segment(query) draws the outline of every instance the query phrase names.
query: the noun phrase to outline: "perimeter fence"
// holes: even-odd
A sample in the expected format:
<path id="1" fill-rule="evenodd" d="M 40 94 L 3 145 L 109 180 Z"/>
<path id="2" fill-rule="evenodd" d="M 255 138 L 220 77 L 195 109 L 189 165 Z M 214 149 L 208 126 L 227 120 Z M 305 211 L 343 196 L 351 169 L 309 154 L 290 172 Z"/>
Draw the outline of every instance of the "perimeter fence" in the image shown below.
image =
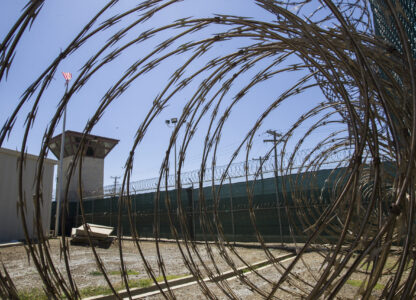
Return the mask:
<path id="1" fill-rule="evenodd" d="M 256 233 L 255 227 L 265 242 L 301 242 L 304 235 L 296 235 L 295 232 L 303 232 L 309 228 L 329 205 L 330 194 L 334 186 L 334 180 L 347 170 L 346 168 L 322 170 L 316 172 L 304 173 L 301 184 L 298 174 L 253 180 L 199 188 L 195 186 L 190 186 L 179 191 L 175 189 L 161 192 L 151 192 L 134 194 L 122 203 L 118 197 L 112 196 L 85 200 L 83 206 L 85 220 L 82 216 L 79 203 L 69 202 L 65 233 L 69 234 L 70 228 L 79 226 L 85 222 L 115 227 L 115 233 L 121 227 L 121 236 L 132 236 L 131 228 L 136 228 L 139 237 L 152 238 L 156 237 L 174 239 L 176 234 L 179 238 L 185 238 L 185 233 L 182 228 L 179 220 L 185 220 L 188 230 L 186 237 L 197 240 L 214 240 L 220 236 L 229 241 L 254 242 L 260 238 Z M 329 241 L 335 238 L 336 221 L 332 226 L 328 226 L 321 235 Z M 52 224 L 54 224 L 55 204 L 52 208 Z M 287 187 L 292 186 L 298 187 L 294 190 Z M 129 220 L 128 208 L 132 213 Z"/>
<path id="2" fill-rule="evenodd" d="M 120 198 L 121 185 L 106 187 L 104 195 L 85 197 L 83 203 L 84 217 L 79 202 L 69 202 L 66 211 L 65 234 L 69 235 L 72 227 L 77 227 L 84 223 L 91 223 L 114 227 L 116 235 L 120 227 L 120 236 L 131 236 L 133 227 L 140 238 L 156 237 L 174 239 L 175 237 L 199 240 L 214 240 L 220 237 L 228 241 L 255 242 L 259 241 L 288 243 L 302 242 L 319 218 L 331 204 L 330 200 L 340 194 L 340 189 L 351 170 L 346 167 L 330 168 L 338 163 L 334 158 L 324 165 L 329 168 L 312 171 L 303 170 L 299 167 L 294 168 L 285 175 L 276 176 L 274 165 L 268 160 L 237 163 L 227 170 L 232 170 L 234 177 L 224 176 L 226 167 L 222 166 L 215 168 L 213 175 L 208 169 L 203 181 L 195 183 L 191 179 L 197 172 L 188 172 L 183 174 L 179 190 L 175 188 L 174 176 L 160 182 L 168 182 L 157 190 L 158 178 L 141 181 L 131 182 L 129 187 L 130 193 L 129 197 Z M 336 234 L 342 226 L 339 217 L 347 207 L 332 212 L 334 216 L 320 234 L 323 243 L 336 241 Z M 392 164 L 383 159 L 384 176 L 394 176 L 394 169 Z M 360 205 L 366 206 L 365 190 L 369 187 L 367 183 L 361 187 L 363 196 Z M 51 224 L 55 224 L 55 202 L 53 202 Z M 244 165 L 247 173 L 238 173 Z M 372 171 L 368 165 L 365 174 Z"/>

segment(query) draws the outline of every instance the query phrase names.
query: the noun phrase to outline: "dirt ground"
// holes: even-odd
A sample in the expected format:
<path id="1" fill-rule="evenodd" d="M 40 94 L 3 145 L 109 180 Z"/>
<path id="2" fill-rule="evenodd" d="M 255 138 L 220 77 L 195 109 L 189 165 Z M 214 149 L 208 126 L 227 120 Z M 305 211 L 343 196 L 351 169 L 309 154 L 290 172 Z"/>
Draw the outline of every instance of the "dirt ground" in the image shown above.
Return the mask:
<path id="1" fill-rule="evenodd" d="M 264 295 L 271 291 L 271 282 L 276 282 L 280 277 L 280 273 L 277 267 L 270 266 L 257 269 L 258 274 L 250 273 L 244 273 L 240 279 L 233 278 L 219 283 L 206 282 L 206 289 L 221 299 L 228 299 L 226 294 L 232 291 L 239 299 L 264 299 Z M 42 286 L 41 280 L 33 263 L 29 260 L 24 246 L 15 246 L 11 247 L 0 248 L 0 257 L 19 291 L 27 290 Z M 286 290 L 279 289 L 275 295 L 281 299 L 300 299 L 299 292 L 306 294 L 311 290 L 311 284 L 316 281 L 324 263 L 324 257 L 314 252 L 304 254 L 303 259 L 294 267 L 295 280 L 286 280 L 282 287 Z M 104 276 L 98 272 L 97 265 L 90 248 L 81 246 L 70 246 L 70 269 L 78 288 L 106 286 Z M 176 243 L 165 242 L 159 244 L 161 254 L 167 275 L 178 276 L 189 275 L 190 271 L 186 268 L 182 255 Z M 122 241 L 122 250 L 126 268 L 130 271 L 129 280 L 136 280 L 149 278 L 137 248 L 132 241 Z M 120 284 L 122 280 L 120 274 L 120 250 L 116 241 L 109 249 L 96 248 L 99 255 L 104 264 L 112 283 Z M 208 254 L 205 245 L 199 244 L 197 248 L 201 260 L 206 264 L 206 268 L 216 274 L 215 264 L 220 272 L 231 270 L 217 246 L 212 245 L 212 255 Z M 155 243 L 150 241 L 142 241 L 140 245 L 147 262 L 154 271 L 155 277 L 162 274 L 159 267 Z M 265 252 L 258 248 L 235 247 L 238 256 L 250 264 L 267 259 Z M 206 299 L 202 288 L 196 284 L 180 289 L 174 289 L 173 292 L 177 299 Z M 59 240 L 53 238 L 50 242 L 50 252 L 55 265 L 62 273 L 66 274 L 64 260 L 60 260 Z M 344 285 L 339 295 L 339 299 L 357 299 L 358 285 L 350 283 Z M 244 266 L 243 262 L 227 248 L 226 252 L 237 267 Z M 190 253 L 205 277 L 207 273 L 195 253 Z M 285 250 L 271 249 L 272 254 L 276 257 L 287 253 Z M 350 279 L 358 281 L 365 279 L 363 274 L 355 274 Z M 145 299 L 165 299 L 160 294 Z M 374 296 L 380 296 L 381 290 L 374 290 Z M 289 259 L 282 263 L 285 267 L 293 260 Z M 187 251 L 183 244 L 181 244 L 183 251 Z"/>
<path id="2" fill-rule="evenodd" d="M 24 246 L 13 246 L 0 249 L 0 257 L 18 290 L 26 290 L 43 284 L 32 261 L 28 256 Z M 70 245 L 70 268 L 73 277 L 79 289 L 89 286 L 107 286 L 104 276 L 99 274 L 96 262 L 91 249 L 87 247 Z M 182 256 L 177 244 L 164 242 L 159 244 L 161 254 L 167 275 L 180 276 L 191 274 L 186 267 Z M 135 244 L 130 241 L 122 241 L 123 258 L 127 269 L 132 271 L 129 280 L 148 278 L 143 261 Z M 114 242 L 109 249 L 96 248 L 97 252 L 105 267 L 111 281 L 116 284 L 122 281 L 120 274 L 120 254 L 118 242 Z M 208 268 L 215 273 L 213 259 L 221 273 L 231 269 L 221 256 L 217 247 L 212 246 L 212 260 L 206 249 L 205 245 L 200 244 L 196 247 L 201 256 L 201 260 L 205 262 Z M 140 246 L 147 261 L 152 268 L 156 276 L 161 276 L 162 274 L 158 266 L 157 254 L 155 242 L 140 242 Z M 236 252 L 250 264 L 267 258 L 263 250 L 237 247 Z M 64 260 L 60 258 L 60 241 L 53 238 L 50 242 L 50 252 L 55 265 L 67 279 Z M 235 254 L 227 251 L 237 267 L 245 265 Z M 271 250 L 276 257 L 286 252 L 279 250 Z M 201 269 L 203 275 L 207 274 L 200 262 L 196 263 Z M 196 255 L 192 253 L 193 259 L 198 260 Z M 187 251 L 182 243 L 183 251 Z"/>
<path id="3" fill-rule="evenodd" d="M 309 273 L 304 264 L 300 263 L 296 265 L 294 272 L 303 282 L 296 280 L 287 281 L 282 285 L 283 289 L 278 289 L 275 294 L 276 298 L 284 300 L 289 299 L 303 299 L 301 295 L 307 295 L 312 288 L 308 284 L 315 282 L 313 276 L 318 274 L 323 262 L 323 258 L 319 255 L 315 253 L 308 253 L 304 255 L 304 261 L 310 269 Z M 226 281 L 230 290 L 232 290 L 239 299 L 245 299 L 256 300 L 265 299 L 265 295 L 269 294 L 273 286 L 266 281 L 275 282 L 280 278 L 278 270 L 272 266 L 259 269 L 257 274 L 252 273 L 248 274 L 244 274 L 244 279 L 252 284 L 254 288 L 251 288 L 240 280 L 235 278 Z M 185 289 L 179 289 L 173 291 L 177 299 L 206 299 L 201 289 L 198 285 L 194 285 Z M 358 287 L 346 283 L 336 299 L 359 299 L 357 293 Z M 208 289 L 220 299 L 229 299 L 226 294 L 227 292 L 225 285 L 220 286 L 220 284 L 209 282 L 207 285 Z M 164 299 L 163 295 L 156 295 L 151 297 L 147 297 L 148 300 Z M 292 259 L 288 259 L 283 263 L 284 267 L 289 265 Z"/>

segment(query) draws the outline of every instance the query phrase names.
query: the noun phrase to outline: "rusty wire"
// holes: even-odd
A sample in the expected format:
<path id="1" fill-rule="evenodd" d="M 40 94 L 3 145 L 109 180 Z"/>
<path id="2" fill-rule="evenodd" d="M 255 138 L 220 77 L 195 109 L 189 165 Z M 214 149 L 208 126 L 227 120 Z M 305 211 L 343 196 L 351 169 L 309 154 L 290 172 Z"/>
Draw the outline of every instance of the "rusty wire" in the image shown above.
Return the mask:
<path id="1" fill-rule="evenodd" d="M 129 155 L 126 159 L 126 169 L 119 193 L 118 232 L 122 278 L 128 290 L 128 279 L 121 241 L 123 207 L 127 208 L 132 237 L 145 268 L 166 299 L 175 299 L 175 292 L 171 289 L 163 290 L 156 278 L 156 274 L 141 248 L 138 233 L 133 221 L 130 194 L 131 173 L 135 156 L 152 122 L 180 91 L 196 84 L 170 139 L 166 154 L 162 161 L 154 206 L 156 224 L 160 222 L 158 212 L 162 200 L 171 209 L 170 197 L 162 198 L 161 192 L 169 188 L 169 156 L 175 141 L 180 147 L 178 169 L 175 176 L 178 183 L 177 198 L 182 194 L 183 166 L 188 148 L 202 120 L 208 120 L 198 177 L 201 224 L 206 240 L 205 247 L 213 267 L 202 257 L 190 235 L 185 210 L 178 200 L 179 227 L 175 226 L 170 212 L 168 217 L 185 265 L 197 281 L 206 298 L 215 299 L 224 296 L 234 300 L 239 297 L 226 280 L 214 281 L 222 295 L 214 293 L 202 279 L 206 276 L 213 278 L 220 273 L 212 248 L 218 248 L 224 260 L 243 283 L 255 293 L 266 299 L 290 297 L 310 299 L 335 298 L 352 274 L 359 272 L 364 273 L 367 279 L 359 292 L 363 300 L 373 297 L 377 282 L 384 277 L 386 284 L 379 297 L 390 299 L 409 299 L 414 297 L 416 273 L 414 228 L 416 124 L 416 98 L 415 62 L 406 33 L 400 20 L 401 2 L 387 0 L 386 10 L 398 32 L 403 49 L 393 52 L 391 44 L 373 36 L 370 3 L 358 0 L 286 1 L 259 0 L 254 1 L 276 18 L 273 22 L 228 15 L 219 15 L 203 18 L 184 18 L 164 26 L 143 31 L 131 40 L 122 39 L 127 33 L 141 31 L 141 26 L 168 6 L 177 5 L 177 0 L 148 0 L 95 26 L 95 22 L 103 14 L 109 12 L 118 1 L 110 1 L 27 89 L 0 132 L 0 146 L 11 133 L 15 120 L 24 104 L 34 98 L 22 142 L 19 169 L 19 209 L 27 241 L 27 248 L 43 282 L 45 292 L 51 298 L 81 298 L 71 274 L 68 239 L 62 235 L 61 243 L 66 275 L 55 267 L 40 220 L 40 205 L 42 201 L 41 174 L 49 143 L 65 106 L 98 70 L 111 63 L 128 48 L 156 37 L 166 31 L 175 33 L 133 64 L 104 95 L 98 108 L 85 127 L 84 134 L 90 133 L 111 104 L 144 74 L 176 55 L 189 53 L 187 60 L 179 64 L 166 85 L 162 84 L 150 110 L 139 126 Z M 309 91 L 318 86 L 327 98 L 293 121 L 290 128 L 279 137 L 279 173 L 283 175 L 298 174 L 283 185 L 283 195 L 291 195 L 299 209 L 287 213 L 290 220 L 301 220 L 289 224 L 297 256 L 287 266 L 274 262 L 275 281 L 271 281 L 255 270 L 256 279 L 267 283 L 267 288 L 237 270 L 231 254 L 235 254 L 247 266 L 251 265 L 227 241 L 218 218 L 220 192 L 239 153 L 245 151 L 247 194 L 251 222 L 259 244 L 269 259 L 275 259 L 256 226 L 256 216 L 253 204 L 253 185 L 249 179 L 249 157 L 254 138 L 262 123 L 274 111 L 297 95 L 307 96 Z M 86 41 L 99 33 L 104 34 L 124 18 L 138 12 L 142 14 L 132 23 L 113 35 L 86 62 L 62 99 L 45 133 L 39 157 L 34 202 L 36 208 L 38 243 L 30 242 L 25 216 L 25 198 L 22 191 L 23 164 L 27 139 L 46 90 L 61 63 L 83 46 Z M 245 136 L 220 175 L 214 173 L 222 131 L 234 109 L 254 86 L 288 72 L 298 73 L 299 80 L 280 94 L 276 95 Z M 1 65 L 0 80 L 4 80 L 13 65 L 13 58 L 21 37 L 36 19 L 44 1 L 31 0 L 2 43 L 0 50 Z M 327 179 L 331 200 L 324 210 L 315 208 L 310 203 L 321 204 L 321 196 L 304 196 L 302 186 L 314 184 L 318 170 L 340 152 L 344 153 Z M 318 130 L 333 123 L 338 124 L 341 129 L 322 136 L 313 149 L 299 158 L 304 142 Z M 0 295 L 5 298 L 17 298 L 17 291 L 5 267 L 0 272 Z M 233 49 L 219 57 L 210 57 L 210 50 L 222 43 L 239 39 L 251 41 L 241 48 Z M 320 272 L 312 271 L 302 258 L 307 251 L 316 251 L 325 259 Z M 214 198 L 214 212 L 209 213 L 202 189 L 207 178 L 211 178 Z M 154 228 L 158 267 L 167 283 L 163 257 L 159 247 L 159 227 Z M 105 265 L 91 244 L 96 263 L 117 298 L 117 293 L 106 272 Z M 236 90 L 231 88 L 253 68 L 258 74 Z M 305 280 L 294 271 L 295 266 L 304 264 L 313 280 Z M 220 33 L 204 35 L 203 29 L 220 25 L 223 29 Z M 393 250 L 396 255 L 395 267 L 385 269 L 386 263 Z M 84 146 L 82 142 L 70 172 L 74 173 Z M 309 128 L 299 136 L 294 134 L 301 126 Z M 393 175 L 386 170 L 386 162 L 394 167 Z M 205 61 L 201 67 L 189 67 L 199 60 Z M 328 240 L 324 232 L 330 232 L 337 240 Z M 83 196 L 81 192 L 80 205 L 84 221 Z M 290 57 L 298 57 L 297 64 L 288 63 Z M 366 261 L 369 265 L 365 272 L 359 268 Z M 65 212 L 60 225 L 65 232 Z M 265 156 L 272 156 L 273 146 Z M 256 170 L 258 181 L 261 167 Z M 177 141 L 180 130 L 183 138 Z M 69 200 L 65 196 L 63 208 Z"/>

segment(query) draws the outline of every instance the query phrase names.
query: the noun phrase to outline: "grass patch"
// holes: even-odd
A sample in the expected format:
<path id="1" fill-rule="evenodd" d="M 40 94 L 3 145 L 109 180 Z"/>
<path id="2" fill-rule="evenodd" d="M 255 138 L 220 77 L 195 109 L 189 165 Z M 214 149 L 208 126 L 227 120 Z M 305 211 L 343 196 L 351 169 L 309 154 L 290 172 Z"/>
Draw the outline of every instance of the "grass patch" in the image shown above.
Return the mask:
<path id="1" fill-rule="evenodd" d="M 184 275 L 167 275 L 166 278 L 167 280 L 171 280 L 181 278 L 189 275 L 186 274 Z M 156 277 L 156 280 L 159 282 L 164 281 L 163 276 L 160 276 Z"/>
<path id="2" fill-rule="evenodd" d="M 360 287 L 362 285 L 363 281 L 361 280 L 355 280 L 349 279 L 351 280 L 347 280 L 347 284 L 357 287 Z"/>
<path id="3" fill-rule="evenodd" d="M 99 271 L 92 271 L 94 272 L 90 272 L 89 275 L 94 276 L 99 276 L 104 275 Z"/>
<path id="4" fill-rule="evenodd" d="M 99 295 L 105 295 L 110 294 L 112 293 L 111 289 L 107 286 L 94 286 L 90 287 L 85 287 L 81 289 L 80 290 L 80 294 L 82 298 L 87 297 L 89 297 Z M 115 286 L 116 290 L 118 289 Z"/>
<path id="5" fill-rule="evenodd" d="M 100 295 L 107 295 L 112 294 L 112 290 L 107 286 L 92 286 L 90 287 L 84 287 L 79 291 L 82 298 Z M 33 288 L 35 289 L 26 290 L 19 292 L 19 299 L 26 300 L 48 300 L 48 298 L 44 293 L 43 289 L 39 288 Z M 130 288 L 143 288 L 151 286 L 153 284 L 153 280 L 150 278 L 145 278 L 141 279 L 135 280 L 130 280 L 128 283 Z M 114 288 L 117 292 L 125 289 L 124 283 L 120 282 L 116 284 L 115 283 Z M 167 275 L 167 280 L 170 280 L 180 278 L 187 276 L 187 274 L 183 275 Z M 96 271 L 89 274 L 97 277 L 98 276 L 103 274 L 100 272 Z M 163 281 L 163 276 L 159 276 L 155 278 L 159 282 Z M 128 275 L 138 275 L 139 273 L 134 271 L 130 271 L 133 272 Z M 113 275 L 119 275 L 121 271 L 117 271 L 117 274 L 108 274 Z"/>
<path id="6" fill-rule="evenodd" d="M 149 278 L 145 278 L 143 279 L 133 280 L 129 281 L 129 287 L 132 288 L 143 288 L 151 286 L 153 284 L 153 280 Z"/>
<path id="7" fill-rule="evenodd" d="M 129 281 L 129 287 L 132 288 L 142 288 L 151 286 L 153 284 L 153 280 L 150 278 L 144 278 L 146 279 L 133 280 Z M 186 274 L 184 275 L 167 275 L 166 278 L 167 280 L 171 280 L 184 277 L 188 275 Z M 163 276 L 159 276 L 155 278 L 157 282 L 162 282 L 164 281 Z"/>
<path id="8" fill-rule="evenodd" d="M 107 286 L 96 286 L 92 287 L 86 287 L 80 290 L 80 293 L 82 298 L 100 295 L 107 295 L 112 294 L 112 290 Z M 146 278 L 144 279 L 135 280 L 131 280 L 127 283 L 129 283 L 129 288 L 142 288 L 146 287 L 151 286 L 153 282 L 151 279 Z M 118 292 L 125 289 L 125 285 L 124 284 L 120 282 L 120 283 L 113 285 L 115 290 Z"/>
<path id="9" fill-rule="evenodd" d="M 392 271 L 394 272 L 398 270 L 399 265 L 399 261 L 395 258 L 393 258 L 389 257 L 386 261 L 384 266 L 383 267 L 383 271 Z M 370 271 L 373 267 L 373 261 L 369 262 L 368 261 L 361 264 L 360 269 L 363 271 Z M 407 270 L 412 267 L 413 261 L 412 259 L 411 259 L 406 263 L 405 268 L 405 270 Z"/>
<path id="10" fill-rule="evenodd" d="M 376 290 L 384 290 L 385 286 L 385 285 L 377 283 L 376 284 L 374 288 Z"/>
<path id="11" fill-rule="evenodd" d="M 127 270 L 127 275 L 139 275 L 139 272 L 132 270 Z M 121 271 L 111 271 L 107 273 L 110 275 L 121 275 Z"/>
<path id="12" fill-rule="evenodd" d="M 94 287 L 87 287 L 80 290 L 81 297 L 89 297 L 99 295 L 107 295 L 112 293 L 111 289 L 107 286 L 98 286 Z M 153 280 L 150 278 L 143 278 L 141 279 L 133 280 L 129 280 L 128 285 L 129 283 L 129 288 L 143 288 L 151 286 L 153 284 Z M 125 284 L 121 282 L 113 286 L 117 292 L 125 289 Z M 167 275 L 167 280 L 177 279 L 188 275 L 186 274 L 184 275 Z M 163 281 L 163 276 L 159 276 L 155 278 L 159 282 Z M 139 272 L 131 271 L 135 273 L 129 273 L 129 275 L 137 275 Z M 121 273 L 117 270 L 117 274 L 111 274 L 114 275 L 118 275 Z"/>
<path id="13" fill-rule="evenodd" d="M 393 271 L 394 270 L 397 270 L 397 267 L 398 265 L 396 260 L 388 259 L 387 260 L 383 268 L 383 270 L 391 269 L 394 267 Z M 369 262 L 366 262 L 361 265 L 361 269 L 364 270 L 371 270 L 373 267 L 373 261 Z"/>
<path id="14" fill-rule="evenodd" d="M 363 281 L 362 280 L 358 280 L 350 279 L 351 280 L 347 280 L 347 284 L 357 287 L 360 287 L 363 283 Z M 376 283 L 375 287 L 374 285 L 374 290 L 382 290 L 386 287 L 382 284 Z M 365 289 L 367 286 L 367 282 L 365 285 Z"/>
<path id="15" fill-rule="evenodd" d="M 37 299 L 42 300 L 48 300 L 48 298 L 44 292 L 43 289 L 39 288 L 32 288 L 34 289 L 20 291 L 18 294 L 19 299 L 24 300 L 33 300 Z"/>

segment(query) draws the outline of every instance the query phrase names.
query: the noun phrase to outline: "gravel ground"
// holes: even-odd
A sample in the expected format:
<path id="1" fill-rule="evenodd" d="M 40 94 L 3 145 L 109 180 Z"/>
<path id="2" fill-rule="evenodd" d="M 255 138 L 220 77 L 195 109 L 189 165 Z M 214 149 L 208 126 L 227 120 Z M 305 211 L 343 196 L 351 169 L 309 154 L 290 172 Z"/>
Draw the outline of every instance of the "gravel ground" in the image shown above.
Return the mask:
<path id="1" fill-rule="evenodd" d="M 243 279 L 235 278 L 218 283 L 206 282 L 206 288 L 219 299 L 227 299 L 227 288 L 233 291 L 239 299 L 264 299 L 263 295 L 271 291 L 272 283 L 280 279 L 279 267 L 269 266 L 257 270 L 258 274 L 250 273 L 243 273 Z M 310 284 L 316 281 L 323 269 L 322 267 L 325 263 L 324 258 L 316 252 L 311 252 L 303 255 L 303 259 L 297 263 L 293 270 L 293 274 L 299 278 L 291 280 L 286 280 L 282 286 L 284 290 L 280 289 L 276 291 L 275 296 L 280 299 L 301 299 L 301 294 L 307 295 L 311 288 Z M 41 287 L 42 283 L 33 262 L 29 264 L 26 249 L 22 246 L 0 248 L 0 257 L 14 282 L 19 290 L 28 290 L 34 287 Z M 97 272 L 97 266 L 90 247 L 70 246 L 70 264 L 71 272 L 76 283 L 79 288 L 107 285 L 102 275 Z M 186 267 L 177 243 L 165 242 L 159 244 L 160 250 L 167 275 L 183 276 L 191 273 Z M 129 276 L 130 280 L 149 278 L 144 267 L 144 264 L 134 243 L 130 241 L 122 241 L 122 247 L 124 260 L 128 270 L 132 270 L 134 274 Z M 104 264 L 112 283 L 119 284 L 122 280 L 120 276 L 120 257 L 118 244 L 114 243 L 109 249 L 96 249 Z M 212 257 L 207 253 L 205 245 L 199 244 L 197 248 L 201 259 L 209 270 L 216 274 L 213 261 L 220 272 L 227 271 L 231 269 L 215 245 L 211 245 Z M 144 241 L 139 244 L 146 259 L 157 277 L 161 275 L 158 265 L 156 247 L 154 242 Z M 253 263 L 267 259 L 263 249 L 243 247 L 234 247 L 237 254 L 249 263 Z M 196 284 L 191 286 L 173 291 L 177 299 L 206 299 L 201 287 Z M 66 275 L 64 263 L 59 256 L 59 240 L 50 240 L 50 252 L 57 268 Z M 359 288 L 356 284 L 346 283 L 340 292 L 337 299 L 359 299 L 357 293 Z M 244 266 L 243 262 L 227 248 L 226 252 L 230 257 L 237 267 Z M 362 282 L 365 278 L 364 274 L 354 273 L 349 279 Z M 194 252 L 192 256 L 201 270 L 203 276 L 208 275 Z M 273 255 L 279 256 L 288 252 L 272 249 Z M 382 287 L 373 291 L 373 296 L 380 298 Z M 145 298 L 150 300 L 164 299 L 160 294 Z M 281 264 L 286 267 L 292 260 L 288 259 Z M 382 286 L 387 282 L 388 276 L 379 282 Z M 182 248 L 186 252 L 185 245 L 181 243 Z M 251 284 L 251 289 L 247 284 Z"/>
<path id="2" fill-rule="evenodd" d="M 295 279 L 290 281 L 285 281 L 282 286 L 282 289 L 278 289 L 275 294 L 275 298 L 284 300 L 289 299 L 304 299 L 302 296 L 308 295 L 312 288 L 309 284 L 314 283 L 319 276 L 324 259 L 322 256 L 316 253 L 306 253 L 303 257 L 303 262 L 299 262 L 294 268 L 294 272 L 300 280 Z M 274 266 L 267 266 L 257 270 L 259 274 L 249 273 L 244 274 L 244 279 L 250 282 L 254 288 L 249 288 L 247 284 L 243 283 L 241 279 L 235 277 L 227 281 L 228 286 L 235 294 L 240 299 L 260 300 L 265 298 L 261 293 L 268 295 L 272 289 L 272 285 L 266 281 L 275 282 L 280 278 L 279 272 Z M 202 290 L 197 284 L 190 287 L 179 289 L 173 291 L 177 299 L 206 299 Z M 360 299 L 358 292 L 360 287 L 346 283 L 338 294 L 336 299 Z M 226 293 L 226 289 L 224 285 L 222 287 L 209 281 L 207 284 L 208 289 L 220 299 L 229 299 Z M 364 275 L 355 273 L 350 279 L 357 282 L 364 279 Z M 372 299 L 378 299 L 381 295 L 381 289 L 373 290 Z M 143 299 L 152 300 L 165 299 L 160 295 L 150 296 Z M 287 259 L 281 265 L 288 266 L 293 259 Z M 324 299 L 328 299 L 328 295 L 325 295 Z M 387 279 L 382 280 L 385 283 Z M 308 268 L 304 266 L 307 264 Z"/>
<path id="3" fill-rule="evenodd" d="M 25 290 L 41 286 L 42 282 L 32 261 L 28 260 L 28 256 L 24 246 L 11 246 L 13 247 L 0 248 L 0 258 L 10 275 L 18 290 Z M 77 285 L 80 289 L 89 286 L 103 286 L 107 285 L 103 275 L 97 274 L 98 269 L 92 251 L 89 247 L 77 246 L 70 245 L 70 270 Z M 169 243 L 165 242 L 159 244 L 161 254 L 167 275 L 186 275 L 190 273 L 186 267 L 182 256 L 176 243 Z M 130 241 L 123 241 L 122 246 L 124 262 L 128 270 L 132 270 L 136 274 L 128 276 L 130 280 L 148 278 L 144 264 L 134 243 Z M 110 248 L 106 249 L 97 248 L 98 253 L 105 266 L 108 273 L 112 273 L 115 275 L 108 275 L 114 284 L 121 282 L 120 273 L 116 274 L 120 269 L 120 256 L 118 244 L 116 241 Z M 140 242 L 141 248 L 146 259 L 154 271 L 156 277 L 161 275 L 158 265 L 156 247 L 154 242 Z M 267 258 L 263 250 L 241 247 L 236 247 L 235 250 L 241 257 L 249 263 L 253 263 Z M 50 242 L 50 252 L 55 265 L 63 274 L 66 274 L 64 260 L 60 260 L 60 254 L 59 247 L 60 241 L 53 238 Z M 220 272 L 226 271 L 230 269 L 225 260 L 221 257 L 220 252 L 217 247 L 211 246 L 213 259 Z M 202 260 L 211 271 L 215 273 L 214 264 L 207 252 L 205 245 L 198 244 L 197 248 Z M 237 267 L 245 265 L 236 256 L 229 251 L 226 251 L 235 263 Z M 278 256 L 286 252 L 278 250 L 272 250 L 274 255 Z M 205 277 L 207 273 L 201 266 L 199 260 L 197 264 L 201 269 L 201 272 Z M 198 260 L 197 256 L 193 254 L 193 259 Z M 186 252 L 185 247 L 181 248 Z"/>

